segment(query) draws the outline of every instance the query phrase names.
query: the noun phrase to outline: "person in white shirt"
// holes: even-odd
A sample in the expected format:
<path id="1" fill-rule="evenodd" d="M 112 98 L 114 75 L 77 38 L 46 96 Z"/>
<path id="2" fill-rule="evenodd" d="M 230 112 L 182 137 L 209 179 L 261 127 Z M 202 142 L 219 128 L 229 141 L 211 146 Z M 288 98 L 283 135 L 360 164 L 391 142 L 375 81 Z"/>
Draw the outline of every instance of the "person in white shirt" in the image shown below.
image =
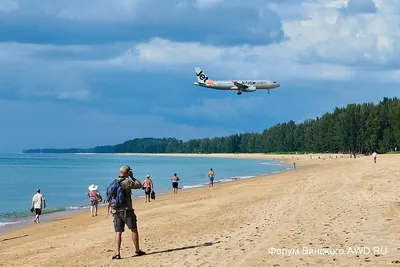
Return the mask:
<path id="1" fill-rule="evenodd" d="M 34 221 L 36 223 L 40 223 L 39 218 L 41 214 L 42 209 L 45 208 L 46 208 L 46 204 L 44 196 L 40 193 L 40 189 L 37 189 L 35 194 L 32 199 L 32 206 L 31 211 L 33 212 L 34 210 L 36 215 Z"/>
<path id="2" fill-rule="evenodd" d="M 376 163 L 376 161 L 377 153 L 375 152 L 373 152 L 374 163 Z"/>

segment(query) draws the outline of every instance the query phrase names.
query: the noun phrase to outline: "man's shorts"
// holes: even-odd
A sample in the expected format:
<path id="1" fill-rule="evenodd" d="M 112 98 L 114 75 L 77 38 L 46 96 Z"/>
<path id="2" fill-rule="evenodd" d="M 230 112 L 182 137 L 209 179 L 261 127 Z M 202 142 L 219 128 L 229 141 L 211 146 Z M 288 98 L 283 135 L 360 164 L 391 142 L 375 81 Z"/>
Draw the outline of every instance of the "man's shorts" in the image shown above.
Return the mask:
<path id="1" fill-rule="evenodd" d="M 145 195 L 150 195 L 151 191 L 151 190 L 150 186 L 149 188 L 146 188 L 145 191 Z"/>
<path id="2" fill-rule="evenodd" d="M 128 229 L 132 230 L 137 228 L 137 218 L 133 210 L 125 210 L 127 211 L 123 211 L 117 212 L 113 214 L 114 220 L 114 226 L 115 232 L 124 232 L 125 227 L 125 223 L 127 225 Z"/>
<path id="3" fill-rule="evenodd" d="M 41 215 L 41 209 L 35 209 L 35 214 L 37 215 Z"/>

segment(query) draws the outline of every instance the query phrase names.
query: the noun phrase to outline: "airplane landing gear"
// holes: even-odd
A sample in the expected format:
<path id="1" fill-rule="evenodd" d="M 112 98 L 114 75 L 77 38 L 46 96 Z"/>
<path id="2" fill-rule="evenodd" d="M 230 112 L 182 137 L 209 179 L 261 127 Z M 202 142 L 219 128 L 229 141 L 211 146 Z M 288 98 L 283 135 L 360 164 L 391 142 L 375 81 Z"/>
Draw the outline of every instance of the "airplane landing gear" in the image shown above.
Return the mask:
<path id="1" fill-rule="evenodd" d="M 240 91 L 236 93 L 238 94 L 236 95 L 241 95 L 243 93 Z"/>
<path id="2" fill-rule="evenodd" d="M 268 94 L 270 94 L 270 90 L 268 88 Z"/>

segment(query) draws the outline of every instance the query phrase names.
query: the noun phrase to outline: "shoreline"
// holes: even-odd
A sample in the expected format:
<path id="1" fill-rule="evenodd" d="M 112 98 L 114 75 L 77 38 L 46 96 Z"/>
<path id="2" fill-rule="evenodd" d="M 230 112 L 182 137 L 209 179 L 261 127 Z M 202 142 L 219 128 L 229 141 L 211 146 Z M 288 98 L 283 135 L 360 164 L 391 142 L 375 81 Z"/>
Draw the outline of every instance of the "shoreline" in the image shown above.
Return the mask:
<path id="1" fill-rule="evenodd" d="M 282 170 L 274 171 L 270 173 L 261 173 L 256 175 L 240 176 L 234 176 L 214 181 L 214 186 L 219 186 L 226 183 L 242 181 L 272 175 L 291 170 L 289 165 L 282 160 L 265 157 L 261 154 L 199 154 L 177 154 L 167 154 L 125 153 L 100 153 L 98 154 L 131 156 L 157 156 L 190 157 L 208 157 L 229 158 L 252 159 L 258 159 L 271 160 L 275 161 L 272 165 L 281 165 L 279 164 L 287 165 L 288 168 Z M 41 216 L 41 223 L 48 223 L 57 218 L 82 213 L 87 212 L 91 207 L 87 204 L 78 205 L 73 208 L 68 209 L 68 207 L 59 207 L 60 210 L 43 214 Z M 28 216 L 12 217 L 7 221 L 1 222 L 6 224 L 0 227 L 0 237 L 7 233 L 32 225 L 33 214 Z M 179 188 L 180 191 L 184 191 L 207 187 L 207 183 L 202 184 L 197 184 Z M 158 193 L 156 190 L 156 198 L 162 195 L 169 194 L 171 191 L 162 192 Z M 139 196 L 134 196 L 134 200 L 145 198 L 141 195 Z M 100 211 L 100 207 L 106 206 L 106 202 L 98 206 Z M 97 154 L 95 153 L 76 153 L 79 154 Z"/>
<path id="2" fill-rule="evenodd" d="M 188 153 L 74 153 L 72 154 L 93 155 L 99 155 L 132 156 L 143 156 L 166 157 L 170 157 L 219 158 L 255 159 L 262 160 L 272 160 L 277 165 L 282 164 L 287 166 L 287 168 L 282 170 L 269 173 L 262 173 L 255 175 L 243 176 L 251 178 L 233 179 L 233 177 L 225 178 L 228 181 L 220 182 L 215 182 L 213 186 L 219 186 L 227 183 L 255 179 L 262 177 L 267 177 L 271 175 L 279 174 L 288 171 L 293 171 L 293 161 L 300 162 L 308 162 L 309 157 L 314 160 L 322 160 L 329 159 L 329 157 L 337 156 L 350 157 L 346 154 L 334 154 L 330 153 L 322 154 L 274 154 L 252 153 L 210 153 L 206 154 Z M 52 212 L 42 215 L 41 223 L 48 223 L 57 218 L 86 212 L 91 208 L 87 203 L 79 206 L 73 209 L 68 209 Z M 31 216 L 23 216 L 25 217 L 11 218 L 11 220 L 3 223 L 11 223 L 0 227 L 0 237 L 12 231 L 24 228 L 31 225 Z M 200 185 L 193 185 L 187 188 L 179 188 L 180 191 L 184 191 L 203 188 L 207 187 L 207 183 Z M 166 192 L 156 193 L 158 197 L 170 193 L 169 191 Z M 140 195 L 141 196 L 134 196 L 134 199 L 141 199 L 145 197 Z M 301 164 L 296 166 L 296 169 L 303 167 Z M 104 206 L 107 204 L 103 204 L 100 206 Z"/>
<path id="3" fill-rule="evenodd" d="M 222 184 L 213 188 L 204 187 L 178 191 L 176 196 L 170 192 L 158 197 L 150 203 L 144 203 L 144 199 L 135 199 L 133 204 L 137 215 L 141 248 L 149 254 L 143 257 L 132 257 L 134 250 L 128 231 L 123 234 L 121 255 L 123 259 L 118 261 L 111 260 L 114 250 L 113 216 L 107 217 L 106 207 L 99 208 L 99 217 L 91 218 L 85 212 L 59 217 L 46 224 L 34 225 L 8 233 L 0 238 L 0 254 L 4 266 L 31 266 L 33 261 L 36 266 L 128 266 L 132 265 L 155 266 L 291 266 L 391 266 L 399 261 L 400 240 L 393 234 L 400 232 L 400 205 L 397 189 L 400 185 L 400 167 L 397 163 L 400 159 L 400 155 L 379 155 L 375 165 L 371 157 L 327 159 L 323 158 L 312 160 L 306 156 L 300 156 L 296 170 Z M 305 248 L 313 250 L 330 249 L 368 248 L 381 247 L 387 250 L 380 253 L 368 254 L 304 255 L 278 255 L 276 249 Z"/>
<path id="4" fill-rule="evenodd" d="M 234 179 L 235 176 L 228 178 L 224 178 L 228 181 L 220 182 L 215 182 L 213 186 L 219 186 L 228 183 L 259 178 L 294 170 L 293 169 L 292 161 L 300 162 L 308 159 L 311 155 L 314 160 L 320 159 L 324 160 L 334 155 L 339 156 L 350 157 L 345 154 L 276 154 L 250 153 L 210 153 L 206 154 L 186 153 L 75 153 L 73 154 L 92 155 L 102 155 L 129 156 L 179 157 L 224 158 L 252 159 L 265 160 L 271 160 L 276 162 L 272 163 L 278 165 L 282 164 L 287 166 L 287 168 L 282 170 L 269 173 L 262 173 L 255 175 L 243 176 L 248 178 L 242 178 Z M 62 210 L 41 215 L 42 223 L 48 223 L 57 218 L 65 216 L 87 212 L 91 208 L 87 203 L 79 206 L 74 206 L 77 208 L 66 209 L 69 207 L 58 207 Z M 31 225 L 31 216 L 20 216 L 22 217 L 12 218 L 8 221 L 2 223 L 11 223 L 0 227 L 0 237 L 8 232 L 23 228 Z M 179 188 L 179 190 L 190 190 L 207 187 L 207 183 L 200 185 L 192 185 L 187 188 Z M 157 196 L 171 193 L 167 191 L 160 193 L 156 192 Z M 144 196 L 134 196 L 134 199 L 139 199 L 144 198 Z M 304 166 L 296 164 L 296 168 L 300 168 Z M 100 206 L 104 206 L 107 204 L 103 204 Z"/>
<path id="5" fill-rule="evenodd" d="M 263 154 L 232 154 L 222 153 L 220 154 L 184 154 L 184 157 L 208 157 L 229 158 L 252 159 L 260 159 L 276 161 L 277 162 L 272 164 L 281 164 L 291 166 L 286 162 L 290 159 L 276 159 L 276 155 L 268 155 L 265 158 Z M 42 215 L 40 225 L 47 224 L 64 218 L 68 218 L 71 216 L 79 216 L 90 210 L 90 206 L 86 205 L 82 205 L 75 209 L 66 210 L 54 212 Z M 228 184 L 250 181 L 256 179 L 263 179 L 293 170 L 295 170 L 291 168 L 281 170 L 268 173 L 264 173 L 242 179 L 233 179 L 229 181 L 214 183 L 214 187 L 219 187 Z M 12 233 L 16 231 L 32 227 L 35 225 L 30 218 L 35 216 L 28 216 L 20 218 L 26 220 L 20 224 L 12 224 L 4 227 L 0 227 L 0 243 L 1 241 L 1 237 Z M 183 155 L 178 153 L 170 154 L 166 154 L 158 153 L 160 154 L 138 153 L 98 153 L 99 154 L 126 156 L 165 156 L 178 157 Z M 179 192 L 187 192 L 206 189 L 208 186 L 205 184 L 200 186 L 196 186 L 189 188 L 179 188 Z M 138 190 L 133 190 L 133 204 L 145 198 L 143 196 L 138 194 Z M 168 192 L 156 193 L 156 200 L 161 197 L 167 197 L 174 194 L 170 191 Z M 98 211 L 106 212 L 106 203 L 98 206 Z M 79 154 L 97 154 L 97 153 L 78 153 Z M 296 169 L 302 166 L 296 167 Z"/>

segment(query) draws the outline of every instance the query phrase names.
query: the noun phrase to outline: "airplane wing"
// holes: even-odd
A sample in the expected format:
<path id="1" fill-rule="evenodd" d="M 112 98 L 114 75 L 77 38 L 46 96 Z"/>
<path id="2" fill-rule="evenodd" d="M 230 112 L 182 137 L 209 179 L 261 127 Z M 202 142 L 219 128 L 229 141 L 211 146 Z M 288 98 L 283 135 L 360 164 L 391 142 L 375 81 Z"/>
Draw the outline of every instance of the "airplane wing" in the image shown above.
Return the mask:
<path id="1" fill-rule="evenodd" d="M 234 85 L 238 87 L 240 89 L 244 89 L 248 88 L 248 86 L 244 84 L 234 81 L 233 80 Z"/>

